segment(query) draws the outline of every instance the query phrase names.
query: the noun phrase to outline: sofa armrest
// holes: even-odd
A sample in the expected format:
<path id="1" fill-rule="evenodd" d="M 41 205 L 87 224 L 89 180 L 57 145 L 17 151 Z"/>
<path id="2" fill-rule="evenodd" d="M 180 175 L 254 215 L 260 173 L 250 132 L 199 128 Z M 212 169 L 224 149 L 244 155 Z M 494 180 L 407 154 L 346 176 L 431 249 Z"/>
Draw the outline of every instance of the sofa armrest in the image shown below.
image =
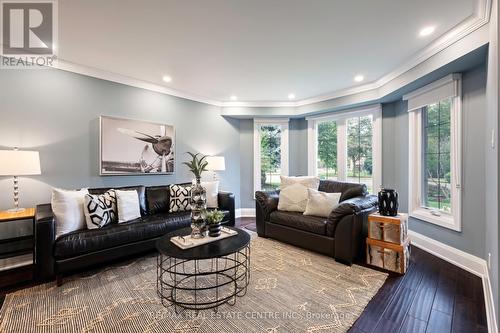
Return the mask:
<path id="1" fill-rule="evenodd" d="M 227 192 L 219 192 L 218 195 L 218 205 L 219 209 L 224 210 L 226 210 L 230 212 L 229 221 L 226 222 L 226 225 L 231 226 L 235 226 L 235 196 L 233 193 Z"/>
<path id="2" fill-rule="evenodd" d="M 378 201 L 377 196 L 373 195 L 369 195 L 365 196 L 360 196 L 349 199 L 342 202 L 333 209 L 328 218 L 327 227 L 327 234 L 332 237 L 335 233 L 336 228 L 339 222 L 343 217 L 354 214 L 358 214 L 364 211 L 368 211 L 370 214 L 377 207 Z"/>
<path id="3" fill-rule="evenodd" d="M 265 222 L 270 220 L 270 215 L 273 211 L 277 210 L 279 199 L 279 191 L 272 191 L 268 192 L 260 191 L 256 191 L 255 195 L 256 201 L 256 221 L 257 231 L 258 235 L 262 237 L 266 237 L 265 228 Z"/>
<path id="4" fill-rule="evenodd" d="M 366 237 L 367 221 L 368 215 L 377 209 L 377 197 L 373 195 L 352 198 L 343 202 L 333 210 L 329 217 L 327 225 L 327 233 L 335 238 L 335 259 L 346 264 L 350 264 L 363 253 L 364 245 L 364 238 Z"/>
<path id="5" fill-rule="evenodd" d="M 37 205 L 35 215 L 35 231 L 34 229 L 36 243 L 35 247 L 36 269 L 35 278 L 39 281 L 45 281 L 53 279 L 54 275 L 54 265 L 55 263 L 53 255 L 53 248 L 55 241 L 55 218 L 50 204 L 45 204 L 41 205 Z"/>

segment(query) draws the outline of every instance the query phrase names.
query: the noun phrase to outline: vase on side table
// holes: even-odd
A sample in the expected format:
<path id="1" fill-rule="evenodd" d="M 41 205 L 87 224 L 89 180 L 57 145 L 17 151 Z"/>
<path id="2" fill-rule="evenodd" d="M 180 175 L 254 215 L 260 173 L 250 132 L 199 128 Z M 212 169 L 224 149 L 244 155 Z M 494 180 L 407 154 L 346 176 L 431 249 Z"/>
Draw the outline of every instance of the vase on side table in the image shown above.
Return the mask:
<path id="1" fill-rule="evenodd" d="M 398 201 L 398 193 L 393 189 L 382 188 L 378 194 L 378 206 L 380 215 L 385 216 L 398 216 L 398 210 L 399 206 Z"/>

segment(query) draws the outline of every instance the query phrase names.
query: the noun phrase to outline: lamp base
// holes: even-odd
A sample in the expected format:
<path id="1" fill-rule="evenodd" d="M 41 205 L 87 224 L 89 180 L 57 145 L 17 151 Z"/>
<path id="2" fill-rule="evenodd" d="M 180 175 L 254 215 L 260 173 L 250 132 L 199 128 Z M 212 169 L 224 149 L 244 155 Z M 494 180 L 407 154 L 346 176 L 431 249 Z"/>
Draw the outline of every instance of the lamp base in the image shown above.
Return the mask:
<path id="1" fill-rule="evenodd" d="M 12 209 L 8 209 L 7 212 L 10 213 L 18 213 L 22 212 L 26 210 L 26 208 L 10 208 Z"/>

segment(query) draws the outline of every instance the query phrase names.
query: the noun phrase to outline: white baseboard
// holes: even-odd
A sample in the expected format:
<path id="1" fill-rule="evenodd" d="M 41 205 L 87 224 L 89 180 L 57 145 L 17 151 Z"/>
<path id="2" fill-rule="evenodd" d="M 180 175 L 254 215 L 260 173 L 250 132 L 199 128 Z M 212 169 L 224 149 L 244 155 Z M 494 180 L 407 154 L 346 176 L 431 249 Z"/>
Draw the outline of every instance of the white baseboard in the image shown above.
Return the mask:
<path id="1" fill-rule="evenodd" d="M 255 208 L 240 208 L 235 210 L 235 214 L 236 218 L 243 217 L 255 217 Z"/>
<path id="2" fill-rule="evenodd" d="M 412 245 L 420 248 L 433 255 L 451 263 L 461 268 L 478 276 L 482 279 L 488 326 L 488 332 L 493 333 L 498 333 L 493 297 L 487 264 L 486 260 L 457 249 L 410 230 L 409 235 Z"/>

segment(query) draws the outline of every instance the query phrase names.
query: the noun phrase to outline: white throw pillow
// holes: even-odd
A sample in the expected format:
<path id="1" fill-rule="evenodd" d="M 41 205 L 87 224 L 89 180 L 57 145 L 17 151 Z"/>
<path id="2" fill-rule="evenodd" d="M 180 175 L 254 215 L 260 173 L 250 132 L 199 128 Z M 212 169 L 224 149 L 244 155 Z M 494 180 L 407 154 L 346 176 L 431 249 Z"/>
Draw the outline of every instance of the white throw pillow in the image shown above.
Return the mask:
<path id="1" fill-rule="evenodd" d="M 293 177 L 281 176 L 280 194 L 279 195 L 278 210 L 287 211 L 299 212 L 303 213 L 306 208 L 308 197 L 308 188 L 317 190 L 319 186 L 320 181 L 318 177 L 309 176 L 299 177 Z"/>
<path id="2" fill-rule="evenodd" d="M 138 194 L 136 190 L 116 190 L 117 205 L 118 217 L 118 223 L 126 222 L 141 217 L 140 210 L 139 198 Z"/>
<path id="3" fill-rule="evenodd" d="M 329 193 L 316 190 L 312 189 L 308 189 L 308 198 L 307 205 L 305 210 L 304 215 L 310 215 L 324 217 L 328 217 L 332 211 L 339 203 L 340 198 L 343 193 Z"/>
<path id="4" fill-rule="evenodd" d="M 85 197 L 88 193 L 88 189 L 82 189 L 77 191 L 71 190 L 62 190 L 64 189 L 53 188 L 52 193 L 51 202 L 52 210 L 56 219 L 56 238 L 68 233 L 86 228 L 86 224 L 84 212 L 84 207 Z"/>
<path id="5" fill-rule="evenodd" d="M 206 192 L 206 200 L 207 208 L 218 208 L 218 199 L 219 185 L 219 181 L 201 181 L 201 186 L 205 188 Z M 194 181 L 193 179 L 193 186 L 196 182 L 195 179 Z"/>

